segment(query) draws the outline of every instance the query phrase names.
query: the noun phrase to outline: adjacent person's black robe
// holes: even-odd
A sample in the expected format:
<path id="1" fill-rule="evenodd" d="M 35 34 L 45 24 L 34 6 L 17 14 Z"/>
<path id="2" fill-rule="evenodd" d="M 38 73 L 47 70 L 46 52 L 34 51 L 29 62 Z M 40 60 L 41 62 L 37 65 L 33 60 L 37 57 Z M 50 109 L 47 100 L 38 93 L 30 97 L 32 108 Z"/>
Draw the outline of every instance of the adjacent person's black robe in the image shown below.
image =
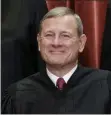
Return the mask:
<path id="1" fill-rule="evenodd" d="M 101 60 L 100 67 L 101 69 L 110 70 L 111 72 L 111 0 L 107 0 L 109 1 L 106 14 L 106 20 L 104 32 L 103 37 L 101 51 L 102 49 L 101 56 Z"/>
<path id="2" fill-rule="evenodd" d="M 9 87 L 5 94 L 4 100 L 2 102 L 2 113 L 6 113 L 13 114 L 11 113 L 26 114 L 47 114 L 51 113 L 60 114 L 66 114 L 64 113 L 71 114 L 102 114 L 111 113 L 111 72 L 102 70 L 92 69 L 79 66 L 75 72 L 73 74 L 69 80 L 64 90 L 60 91 L 58 90 L 44 71 L 43 72 L 32 75 L 14 84 Z"/>
<path id="3" fill-rule="evenodd" d="M 40 65 L 38 61 L 39 54 L 37 50 L 37 41 L 36 39 L 40 22 L 40 21 L 47 11 L 48 11 L 45 0 L 3 0 L 1 1 L 2 5 L 2 12 L 1 31 L 1 35 L 2 33 L 1 40 L 1 85 L 2 93 L 1 93 L 3 96 L 4 89 L 5 89 L 11 84 L 23 78 L 39 71 L 39 67 Z"/>

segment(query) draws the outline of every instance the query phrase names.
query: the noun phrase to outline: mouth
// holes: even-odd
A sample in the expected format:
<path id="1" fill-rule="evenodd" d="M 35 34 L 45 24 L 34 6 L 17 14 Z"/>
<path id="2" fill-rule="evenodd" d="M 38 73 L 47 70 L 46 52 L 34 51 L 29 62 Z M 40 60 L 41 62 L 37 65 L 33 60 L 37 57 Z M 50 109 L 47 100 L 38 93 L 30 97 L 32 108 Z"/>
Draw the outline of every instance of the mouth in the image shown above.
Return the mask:
<path id="1" fill-rule="evenodd" d="M 63 51 L 49 51 L 53 54 L 63 54 L 65 52 Z"/>

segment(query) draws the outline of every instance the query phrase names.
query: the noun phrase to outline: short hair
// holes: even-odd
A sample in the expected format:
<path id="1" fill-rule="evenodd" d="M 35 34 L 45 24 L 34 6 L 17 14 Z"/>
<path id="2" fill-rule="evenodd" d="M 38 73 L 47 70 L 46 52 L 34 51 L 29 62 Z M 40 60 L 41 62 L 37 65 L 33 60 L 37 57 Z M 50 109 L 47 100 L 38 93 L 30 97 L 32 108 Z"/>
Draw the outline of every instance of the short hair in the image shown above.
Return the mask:
<path id="1" fill-rule="evenodd" d="M 43 18 L 40 23 L 39 33 L 40 31 L 41 33 L 42 28 L 42 24 L 44 20 L 49 19 L 47 18 L 59 17 L 67 15 L 71 15 L 74 16 L 75 19 L 77 24 L 77 31 L 79 36 L 81 36 L 83 33 L 83 26 L 81 18 L 78 16 L 80 15 L 78 15 L 71 10 L 70 8 L 66 7 L 58 7 L 51 9 Z"/>

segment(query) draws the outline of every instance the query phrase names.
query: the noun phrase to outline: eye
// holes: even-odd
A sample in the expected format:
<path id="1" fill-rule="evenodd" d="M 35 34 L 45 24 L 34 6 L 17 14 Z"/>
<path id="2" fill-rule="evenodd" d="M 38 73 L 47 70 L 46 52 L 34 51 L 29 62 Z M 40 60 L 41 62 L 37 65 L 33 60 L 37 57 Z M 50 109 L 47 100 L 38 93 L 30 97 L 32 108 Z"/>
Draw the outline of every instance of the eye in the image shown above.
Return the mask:
<path id="1" fill-rule="evenodd" d="M 61 38 L 62 37 L 64 39 L 70 39 L 71 38 L 70 35 L 66 34 L 62 34 Z"/>
<path id="2" fill-rule="evenodd" d="M 54 36 L 52 34 L 46 34 L 45 37 L 47 37 Z"/>
<path id="3" fill-rule="evenodd" d="M 46 34 L 45 34 L 44 38 L 46 39 L 50 39 L 49 40 L 54 38 L 54 35 L 52 33 L 48 33 Z"/>
<path id="4" fill-rule="evenodd" d="M 63 37 L 71 37 L 68 35 L 63 35 Z"/>

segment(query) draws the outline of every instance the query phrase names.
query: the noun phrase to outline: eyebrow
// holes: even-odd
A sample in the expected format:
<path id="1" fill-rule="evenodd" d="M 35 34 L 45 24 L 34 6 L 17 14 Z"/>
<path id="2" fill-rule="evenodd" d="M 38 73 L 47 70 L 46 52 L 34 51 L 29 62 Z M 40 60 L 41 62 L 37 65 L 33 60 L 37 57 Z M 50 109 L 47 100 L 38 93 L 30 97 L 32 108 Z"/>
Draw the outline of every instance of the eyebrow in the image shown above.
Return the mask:
<path id="1" fill-rule="evenodd" d="M 67 31 L 63 31 L 60 33 L 64 33 L 72 35 L 71 34 L 71 32 Z"/>
<path id="2" fill-rule="evenodd" d="M 60 34 L 68 34 L 72 35 L 73 34 L 69 31 L 61 31 Z M 50 33 L 54 34 L 56 33 L 52 30 L 47 30 L 49 31 L 44 32 L 44 34 Z"/>
<path id="3" fill-rule="evenodd" d="M 62 31 L 59 33 L 71 33 L 68 31 Z M 46 31 L 47 34 L 47 32 L 54 33 L 53 31 L 49 30 L 50 31 Z"/>
<path id="4" fill-rule="evenodd" d="M 44 34 L 49 33 L 55 33 L 53 31 L 49 30 L 43 33 L 46 33 Z"/>

